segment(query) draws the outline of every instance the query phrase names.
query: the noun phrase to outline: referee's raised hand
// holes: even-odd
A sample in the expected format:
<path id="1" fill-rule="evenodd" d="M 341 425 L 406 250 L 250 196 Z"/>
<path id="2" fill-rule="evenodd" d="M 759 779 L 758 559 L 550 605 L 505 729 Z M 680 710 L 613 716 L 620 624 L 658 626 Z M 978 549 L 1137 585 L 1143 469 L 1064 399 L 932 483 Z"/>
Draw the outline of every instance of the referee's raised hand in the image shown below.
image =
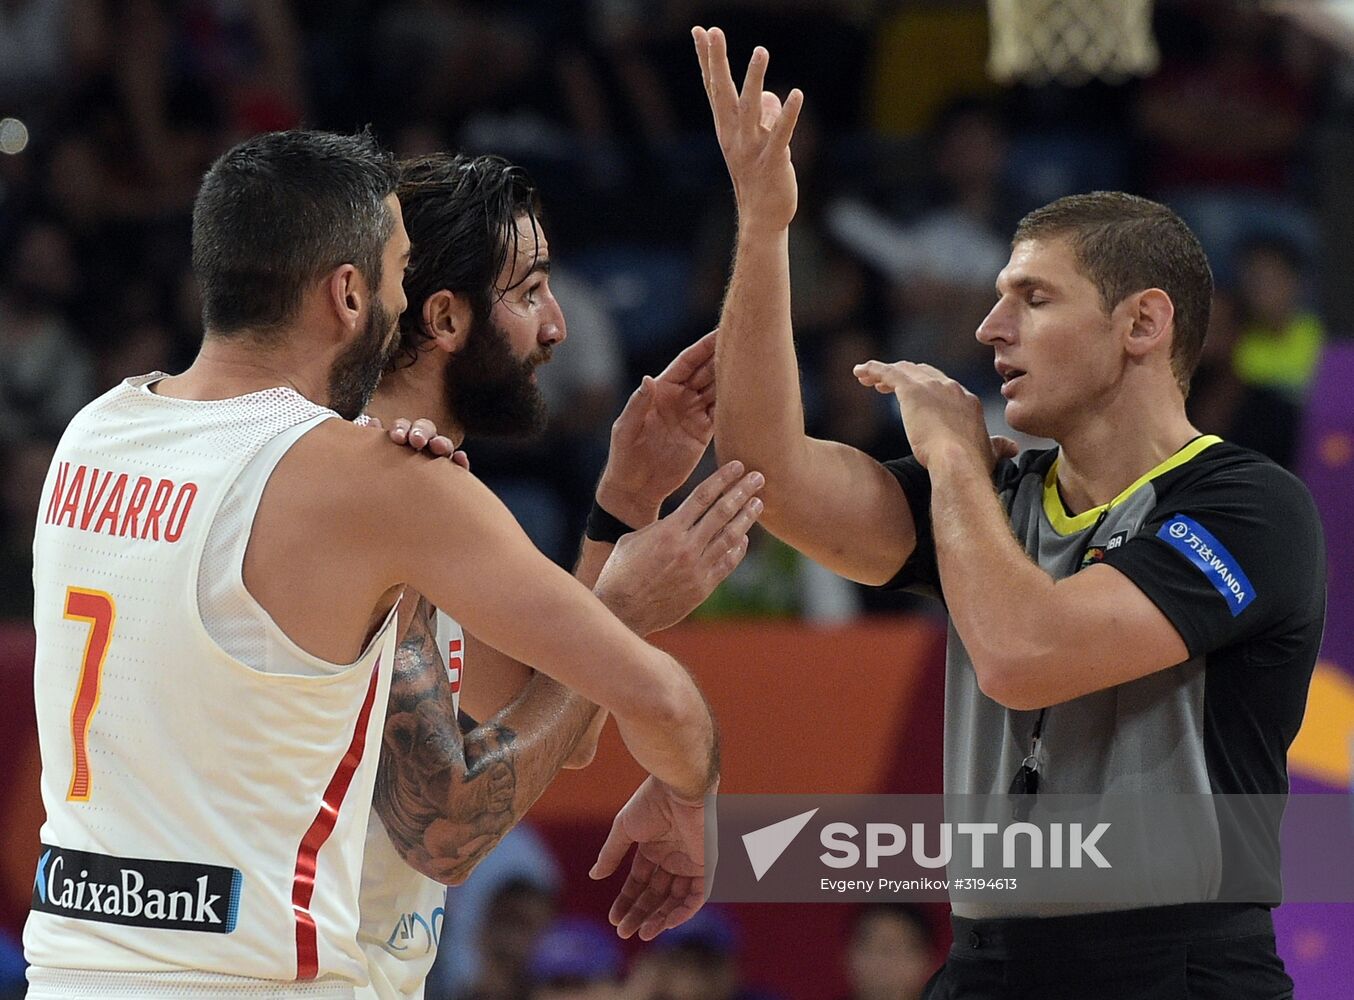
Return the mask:
<path id="1" fill-rule="evenodd" d="M 741 230 L 779 231 L 789 226 L 797 208 L 797 184 L 789 146 L 803 103 L 803 93 L 792 89 L 783 104 L 778 95 L 762 89 L 770 53 L 759 45 L 751 56 L 741 94 L 735 87 L 728 58 L 726 38 L 720 29 L 696 27 L 692 32 L 721 150 L 733 181 Z"/>

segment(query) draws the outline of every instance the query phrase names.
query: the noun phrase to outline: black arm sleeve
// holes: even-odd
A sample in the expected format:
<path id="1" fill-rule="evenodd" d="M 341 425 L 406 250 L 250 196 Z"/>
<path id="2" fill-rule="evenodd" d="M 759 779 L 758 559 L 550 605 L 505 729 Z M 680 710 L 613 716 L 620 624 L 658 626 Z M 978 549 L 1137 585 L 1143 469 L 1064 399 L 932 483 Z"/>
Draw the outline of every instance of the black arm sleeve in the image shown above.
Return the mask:
<path id="1" fill-rule="evenodd" d="M 1192 656 L 1206 654 L 1244 639 L 1271 636 L 1320 621 L 1324 609 L 1325 575 L 1324 543 L 1318 514 L 1308 491 L 1296 478 L 1270 462 L 1240 460 L 1165 494 L 1139 533 L 1123 545 L 1107 552 L 1104 561 L 1126 575 L 1159 607 L 1175 627 Z"/>
<path id="2" fill-rule="evenodd" d="M 889 590 L 906 590 L 934 597 L 940 597 L 940 580 L 931 520 L 931 483 L 928 472 L 915 457 L 908 457 L 885 462 L 884 466 L 898 481 L 908 502 L 915 527 L 916 543 L 912 554 L 893 578 L 878 588 Z"/>

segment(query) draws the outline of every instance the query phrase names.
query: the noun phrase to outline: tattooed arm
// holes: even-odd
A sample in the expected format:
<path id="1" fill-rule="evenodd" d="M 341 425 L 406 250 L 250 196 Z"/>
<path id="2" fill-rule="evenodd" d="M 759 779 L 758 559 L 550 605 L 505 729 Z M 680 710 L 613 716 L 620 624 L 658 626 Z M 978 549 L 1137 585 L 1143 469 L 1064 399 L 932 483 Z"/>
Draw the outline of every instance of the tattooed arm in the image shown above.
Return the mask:
<path id="1" fill-rule="evenodd" d="M 516 698 L 499 713 L 462 737 L 453 709 L 450 684 L 435 642 L 435 609 L 421 598 L 409 631 L 397 651 L 373 803 L 397 852 L 416 870 L 443 883 L 459 884 L 538 798 L 572 752 L 594 716 L 595 706 L 542 674 L 535 674 Z"/>

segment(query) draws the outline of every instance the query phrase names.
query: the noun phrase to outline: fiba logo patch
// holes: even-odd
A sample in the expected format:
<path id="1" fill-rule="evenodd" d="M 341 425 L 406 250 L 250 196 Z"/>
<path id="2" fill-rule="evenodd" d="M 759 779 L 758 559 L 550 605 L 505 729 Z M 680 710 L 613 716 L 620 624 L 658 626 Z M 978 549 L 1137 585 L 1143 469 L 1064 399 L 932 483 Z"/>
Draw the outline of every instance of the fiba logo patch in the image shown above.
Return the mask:
<path id="1" fill-rule="evenodd" d="M 1114 533 L 1104 545 L 1095 545 L 1086 549 L 1081 559 L 1078 569 L 1082 569 L 1105 560 L 1107 553 L 1122 546 L 1129 537 L 1130 532 L 1126 530 Z"/>
<path id="2" fill-rule="evenodd" d="M 1083 569 L 1096 563 L 1103 561 L 1106 550 L 1104 547 L 1094 546 L 1087 549 L 1081 560 L 1079 568 Z"/>

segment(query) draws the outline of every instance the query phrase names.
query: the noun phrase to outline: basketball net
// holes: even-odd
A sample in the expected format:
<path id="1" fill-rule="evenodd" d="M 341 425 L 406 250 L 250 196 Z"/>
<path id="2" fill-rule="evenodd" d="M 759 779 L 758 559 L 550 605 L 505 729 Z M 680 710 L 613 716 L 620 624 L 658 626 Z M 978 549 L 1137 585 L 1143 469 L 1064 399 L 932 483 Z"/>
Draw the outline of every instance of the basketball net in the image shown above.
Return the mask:
<path id="1" fill-rule="evenodd" d="M 989 0 L 991 37 L 988 73 L 1000 83 L 1045 83 L 1054 81 L 1067 85 L 1081 85 L 1095 78 L 1117 83 L 1133 75 L 1147 75 L 1156 69 L 1160 58 L 1151 30 L 1153 0 Z"/>

